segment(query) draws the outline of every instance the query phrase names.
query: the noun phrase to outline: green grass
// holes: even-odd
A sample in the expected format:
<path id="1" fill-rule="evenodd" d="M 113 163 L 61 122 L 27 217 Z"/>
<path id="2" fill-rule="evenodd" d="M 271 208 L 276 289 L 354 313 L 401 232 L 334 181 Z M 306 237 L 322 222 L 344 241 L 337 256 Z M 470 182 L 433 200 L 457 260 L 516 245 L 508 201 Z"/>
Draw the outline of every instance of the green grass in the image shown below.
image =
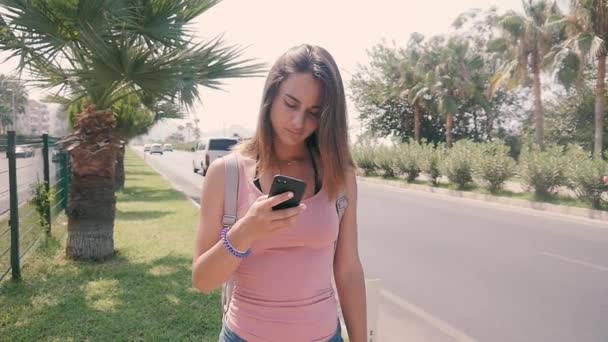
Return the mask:
<path id="1" fill-rule="evenodd" d="M 221 313 L 219 292 L 208 296 L 199 293 L 191 287 L 191 256 L 199 211 L 181 194 L 174 190 L 166 181 L 156 174 L 130 150 L 126 157 L 126 188 L 118 194 L 117 215 L 114 234 L 116 254 L 111 260 L 100 263 L 74 262 L 64 258 L 66 219 L 61 217 L 62 224 L 55 224 L 52 237 L 45 240 L 40 247 L 28 260 L 22 271 L 23 281 L 19 283 L 10 281 L 0 286 L 0 340 L 21 341 L 216 341 L 221 325 Z"/>
<path id="2" fill-rule="evenodd" d="M 39 216 L 33 205 L 26 203 L 19 208 L 19 224 L 20 228 L 19 245 L 19 254 L 22 255 L 27 251 L 31 251 L 32 247 L 44 234 L 44 230 L 39 220 Z M 6 252 L 10 249 L 11 243 L 11 235 L 9 223 L 9 212 L 0 220 L 0 277 L 10 268 L 10 252 Z"/>

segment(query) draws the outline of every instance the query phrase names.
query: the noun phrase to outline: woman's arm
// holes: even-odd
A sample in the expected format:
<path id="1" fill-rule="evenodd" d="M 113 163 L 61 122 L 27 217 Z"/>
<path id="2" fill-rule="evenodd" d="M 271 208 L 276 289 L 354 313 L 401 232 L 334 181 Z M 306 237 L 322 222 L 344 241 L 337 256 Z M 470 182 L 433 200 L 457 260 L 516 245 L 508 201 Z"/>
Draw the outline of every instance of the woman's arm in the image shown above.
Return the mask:
<path id="1" fill-rule="evenodd" d="M 209 293 L 229 279 L 240 263 L 240 259 L 232 255 L 224 246 L 220 238 L 220 234 L 223 227 L 222 220 L 224 213 L 224 159 L 219 159 L 210 164 L 204 183 L 201 199 L 199 226 L 195 243 L 192 268 L 192 283 L 193 287 L 204 293 Z M 248 249 L 252 243 L 237 226 L 242 222 L 238 221 L 228 233 L 229 239 L 233 246 L 239 250 L 243 251 Z"/>
<path id="2" fill-rule="evenodd" d="M 356 176 L 354 170 L 351 170 L 346 177 L 346 188 L 345 195 L 348 201 L 348 205 L 345 211 L 341 222 L 334 261 L 334 276 L 341 306 L 342 311 L 345 321 L 350 341 L 355 342 L 365 342 L 367 338 L 367 318 L 366 293 L 364 275 L 358 252 L 357 225 L 356 217 L 357 205 L 357 191 Z"/>
<path id="3" fill-rule="evenodd" d="M 218 159 L 211 164 L 207 173 L 201 200 L 199 229 L 197 234 L 194 251 L 192 269 L 192 285 L 201 292 L 209 293 L 229 279 L 236 270 L 241 260 L 230 253 L 224 246 L 220 238 L 221 231 L 223 227 L 222 220 L 224 213 L 224 173 L 225 163 L 224 159 Z M 228 232 L 228 240 L 237 250 L 244 251 L 251 247 L 254 241 L 280 230 L 286 229 L 294 224 L 300 214 L 306 208 L 303 204 L 297 207 L 274 211 L 272 207 L 291 198 L 292 194 L 288 192 L 268 198 L 265 194 L 258 197 L 248 210 L 246 214 L 236 222 Z"/>

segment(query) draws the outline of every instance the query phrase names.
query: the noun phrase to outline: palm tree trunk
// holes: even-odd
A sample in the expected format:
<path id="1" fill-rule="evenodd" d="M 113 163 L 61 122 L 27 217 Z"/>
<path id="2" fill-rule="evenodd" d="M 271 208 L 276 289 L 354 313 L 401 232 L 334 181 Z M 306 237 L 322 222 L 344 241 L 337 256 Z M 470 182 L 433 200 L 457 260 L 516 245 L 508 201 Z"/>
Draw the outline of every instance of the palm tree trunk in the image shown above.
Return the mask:
<path id="1" fill-rule="evenodd" d="M 66 249 L 66 256 L 73 259 L 96 260 L 104 259 L 114 255 L 113 230 L 116 207 L 115 182 L 115 165 L 117 157 L 116 144 L 111 133 L 117 121 L 111 111 L 95 111 L 93 106 L 87 106 L 84 112 L 79 115 L 79 128 L 75 135 L 83 142 L 69 151 L 72 161 L 72 179 L 68 204 L 66 211 L 68 218 L 68 235 Z"/>
<path id="2" fill-rule="evenodd" d="M 598 71 L 596 84 L 595 109 L 595 124 L 594 147 L 594 156 L 600 158 L 601 158 L 603 149 L 603 135 L 604 123 L 605 101 L 605 87 L 606 65 L 606 53 L 603 53 L 598 56 Z"/>
<path id="3" fill-rule="evenodd" d="M 452 131 L 454 124 L 454 119 L 452 114 L 448 114 L 446 120 L 446 142 L 447 148 L 451 148 L 452 146 Z"/>
<path id="4" fill-rule="evenodd" d="M 421 106 L 416 103 L 414 106 L 414 133 L 415 141 L 420 144 L 421 136 L 420 138 L 421 128 L 420 107 Z"/>
<path id="5" fill-rule="evenodd" d="M 80 260 L 99 260 L 111 257 L 114 253 L 113 231 L 114 223 L 116 198 L 114 190 L 114 182 L 112 178 L 96 176 L 80 176 L 74 174 L 71 183 L 68 207 L 66 211 L 68 215 L 68 236 L 66 250 L 67 257 Z"/>
<path id="6" fill-rule="evenodd" d="M 535 125 L 535 141 L 542 149 L 544 142 L 544 123 L 542 101 L 541 85 L 540 74 L 540 69 L 536 60 L 533 64 L 533 83 L 534 103 Z"/>
<path id="7" fill-rule="evenodd" d="M 115 190 L 119 190 L 124 189 L 125 183 L 125 173 L 124 162 L 125 150 L 125 146 L 123 145 L 117 152 L 117 157 L 115 167 Z"/>

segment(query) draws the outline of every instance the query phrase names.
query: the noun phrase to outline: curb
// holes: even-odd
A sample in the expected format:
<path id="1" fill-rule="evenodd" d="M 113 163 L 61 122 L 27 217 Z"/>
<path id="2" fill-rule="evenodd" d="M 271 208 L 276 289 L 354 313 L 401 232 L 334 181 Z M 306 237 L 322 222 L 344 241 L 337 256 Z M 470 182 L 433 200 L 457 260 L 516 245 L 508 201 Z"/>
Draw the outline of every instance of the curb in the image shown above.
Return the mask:
<path id="1" fill-rule="evenodd" d="M 489 202 L 541 211 L 579 217 L 608 222 L 608 212 L 598 210 L 560 205 L 548 203 L 502 197 L 488 194 L 482 194 L 466 191 L 451 190 L 415 184 L 409 184 L 404 181 L 379 179 L 358 176 L 357 180 L 369 183 L 382 184 L 402 188 L 418 191 L 434 193 L 455 197 L 464 198 Z"/>

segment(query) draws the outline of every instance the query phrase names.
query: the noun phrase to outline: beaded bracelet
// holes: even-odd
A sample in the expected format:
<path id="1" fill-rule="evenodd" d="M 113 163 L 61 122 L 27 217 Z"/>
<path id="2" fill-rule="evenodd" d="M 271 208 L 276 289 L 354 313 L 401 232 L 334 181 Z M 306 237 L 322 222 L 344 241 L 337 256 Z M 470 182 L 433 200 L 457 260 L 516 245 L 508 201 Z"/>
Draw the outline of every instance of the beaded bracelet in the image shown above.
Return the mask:
<path id="1" fill-rule="evenodd" d="M 252 250 L 250 247 L 246 252 L 242 252 L 236 249 L 229 241 L 227 235 L 227 233 L 230 228 L 231 227 L 224 227 L 221 232 L 221 238 L 223 242 L 224 247 L 234 256 L 242 259 L 247 257 L 251 254 Z"/>

